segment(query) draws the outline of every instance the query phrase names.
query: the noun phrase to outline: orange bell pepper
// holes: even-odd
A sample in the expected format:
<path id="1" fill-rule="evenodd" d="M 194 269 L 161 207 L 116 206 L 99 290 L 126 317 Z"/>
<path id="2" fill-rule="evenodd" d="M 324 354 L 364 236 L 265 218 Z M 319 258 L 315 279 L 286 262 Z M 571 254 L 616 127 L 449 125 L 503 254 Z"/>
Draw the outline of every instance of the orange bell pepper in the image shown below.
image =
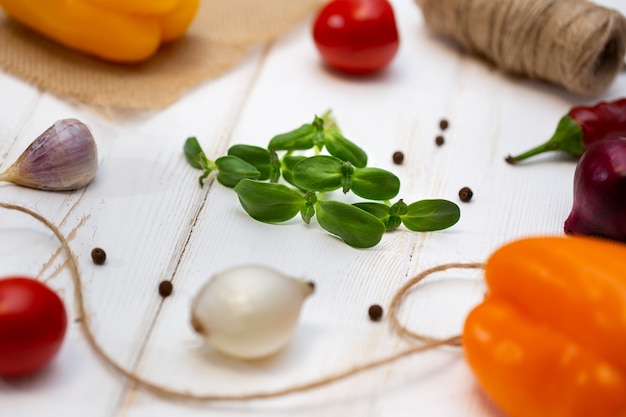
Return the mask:
<path id="1" fill-rule="evenodd" d="M 466 320 L 463 332 L 464 352 L 468 363 L 482 388 L 510 417 L 626 417 L 626 245 L 588 237 L 535 237 L 517 240 L 494 251 L 485 265 L 485 278 L 488 288 L 484 301 L 472 310 Z"/>
<path id="2" fill-rule="evenodd" d="M 121 63 L 135 63 L 145 60 L 154 54 L 162 43 L 172 41 L 181 37 L 193 20 L 199 5 L 199 0 L 0 0 L 0 5 L 9 16 L 36 31 L 66 46 L 90 55 L 109 61 Z"/>

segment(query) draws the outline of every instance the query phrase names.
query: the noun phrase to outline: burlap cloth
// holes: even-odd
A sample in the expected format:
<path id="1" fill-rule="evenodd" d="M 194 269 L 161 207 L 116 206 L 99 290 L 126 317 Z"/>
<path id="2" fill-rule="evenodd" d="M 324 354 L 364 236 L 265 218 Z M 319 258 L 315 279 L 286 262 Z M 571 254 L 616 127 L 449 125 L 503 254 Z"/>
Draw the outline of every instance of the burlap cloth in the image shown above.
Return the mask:
<path id="1" fill-rule="evenodd" d="M 303 19 L 324 1 L 318 0 L 202 0 L 197 16 L 185 37 L 177 42 L 164 46 L 152 59 L 139 65 L 114 65 L 91 58 L 63 47 L 29 30 L 8 18 L 0 9 L 0 68 L 42 89 L 64 98 L 73 99 L 104 110 L 113 108 L 152 109 L 164 108 L 178 99 L 183 93 L 204 80 L 218 76 L 239 63 L 248 52 L 251 45 L 269 40 L 288 30 L 296 23 Z"/>

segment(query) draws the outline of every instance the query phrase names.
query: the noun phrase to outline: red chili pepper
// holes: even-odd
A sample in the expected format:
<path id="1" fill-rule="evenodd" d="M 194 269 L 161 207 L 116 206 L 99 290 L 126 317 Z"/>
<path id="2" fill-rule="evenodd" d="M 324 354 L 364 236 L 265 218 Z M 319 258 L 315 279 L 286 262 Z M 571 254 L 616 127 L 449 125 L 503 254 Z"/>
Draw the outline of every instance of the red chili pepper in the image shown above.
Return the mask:
<path id="1" fill-rule="evenodd" d="M 533 156 L 550 151 L 562 151 L 575 156 L 581 156 L 587 147 L 610 136 L 626 134 L 626 97 L 612 102 L 600 102 L 592 106 L 580 106 L 572 108 L 567 115 L 561 118 L 554 134 L 548 141 L 517 156 L 507 156 L 506 162 L 513 164 Z"/>

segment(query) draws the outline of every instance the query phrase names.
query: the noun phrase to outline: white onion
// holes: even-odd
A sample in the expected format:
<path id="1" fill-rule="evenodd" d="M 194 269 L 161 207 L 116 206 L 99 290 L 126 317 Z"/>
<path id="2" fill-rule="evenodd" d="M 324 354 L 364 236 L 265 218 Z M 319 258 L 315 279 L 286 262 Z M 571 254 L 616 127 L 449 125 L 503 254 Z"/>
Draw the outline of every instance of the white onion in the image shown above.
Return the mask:
<path id="1" fill-rule="evenodd" d="M 312 283 L 292 278 L 268 267 L 256 265 L 247 265 L 230 269 L 215 275 L 201 288 L 192 303 L 191 322 L 194 329 L 215 349 L 229 356 L 244 359 L 256 359 L 272 355 L 281 349 L 288 343 L 297 324 L 302 304 L 307 297 L 313 293 L 314 287 Z"/>

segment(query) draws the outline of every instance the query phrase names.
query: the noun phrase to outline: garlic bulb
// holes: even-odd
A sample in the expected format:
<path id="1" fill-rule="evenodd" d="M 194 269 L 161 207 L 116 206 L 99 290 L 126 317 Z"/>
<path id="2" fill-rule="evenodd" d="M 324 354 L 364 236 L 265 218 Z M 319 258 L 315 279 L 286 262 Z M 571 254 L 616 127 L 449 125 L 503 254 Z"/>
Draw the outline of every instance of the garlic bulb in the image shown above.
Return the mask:
<path id="1" fill-rule="evenodd" d="M 275 353 L 287 344 L 296 326 L 303 301 L 315 291 L 313 283 L 292 278 L 270 268 L 256 265 L 248 265 L 234 268 L 216 275 L 200 289 L 192 303 L 191 321 L 193 328 L 215 349 L 229 356 L 244 359 L 255 359 L 265 357 Z"/>
<path id="2" fill-rule="evenodd" d="M 42 190 L 59 191 L 78 189 L 88 184 L 94 177 L 98 166 L 97 149 L 93 136 L 87 126 L 78 120 L 74 119 L 64 119 L 56 122 L 39 136 L 31 144 L 10 167 L 0 174 L 0 181 L 5 181 L 28 187 Z"/>

